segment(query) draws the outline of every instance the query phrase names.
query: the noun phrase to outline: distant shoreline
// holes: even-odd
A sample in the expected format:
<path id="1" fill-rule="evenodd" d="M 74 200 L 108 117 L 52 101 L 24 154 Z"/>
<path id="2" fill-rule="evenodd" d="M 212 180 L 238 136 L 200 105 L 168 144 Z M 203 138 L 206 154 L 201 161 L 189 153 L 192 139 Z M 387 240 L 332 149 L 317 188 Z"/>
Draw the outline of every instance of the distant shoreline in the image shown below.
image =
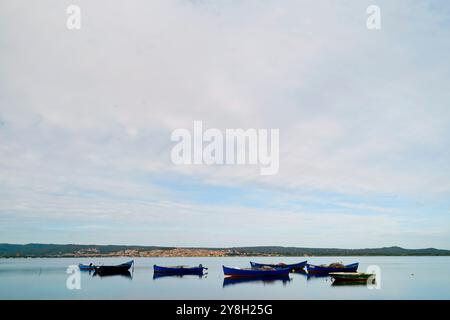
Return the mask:
<path id="1" fill-rule="evenodd" d="M 395 246 L 378 248 L 352 249 L 288 247 L 276 246 L 237 247 L 227 248 L 204 248 L 182 247 L 136 246 L 108 245 L 88 245 L 66 244 L 12 244 L 0 243 L 0 258 L 89 258 L 112 257 L 153 257 L 157 258 L 166 257 L 282 257 L 305 257 L 358 256 L 450 256 L 450 250 L 437 249 L 433 248 L 417 249 L 407 249 Z"/>
<path id="2" fill-rule="evenodd" d="M 330 257 L 449 257 L 450 255 L 369 255 L 361 255 L 347 256 L 341 255 L 319 256 L 290 256 L 276 255 L 270 256 L 247 255 L 238 256 L 240 255 L 232 256 L 168 256 L 150 256 L 146 257 L 140 256 L 109 256 L 104 256 L 19 256 L 12 257 L 0 256 L 0 259 L 58 259 L 81 258 L 88 258 L 92 259 L 97 258 L 122 258 L 126 259 L 147 258 L 233 258 L 231 257 L 241 258 L 245 257 L 252 258 L 270 257 L 289 258 L 297 258 L 307 260 L 310 258 L 317 258 L 321 257 L 325 258 Z"/>

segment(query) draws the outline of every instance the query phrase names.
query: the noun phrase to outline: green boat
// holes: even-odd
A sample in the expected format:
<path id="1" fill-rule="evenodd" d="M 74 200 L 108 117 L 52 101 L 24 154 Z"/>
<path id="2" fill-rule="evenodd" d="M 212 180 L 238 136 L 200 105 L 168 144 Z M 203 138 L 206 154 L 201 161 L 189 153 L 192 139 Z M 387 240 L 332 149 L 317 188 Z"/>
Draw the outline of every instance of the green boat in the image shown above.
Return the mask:
<path id="1" fill-rule="evenodd" d="M 329 274 L 334 280 L 334 282 L 345 282 L 364 283 L 375 283 L 375 274 L 362 273 L 356 272 L 334 272 Z"/>

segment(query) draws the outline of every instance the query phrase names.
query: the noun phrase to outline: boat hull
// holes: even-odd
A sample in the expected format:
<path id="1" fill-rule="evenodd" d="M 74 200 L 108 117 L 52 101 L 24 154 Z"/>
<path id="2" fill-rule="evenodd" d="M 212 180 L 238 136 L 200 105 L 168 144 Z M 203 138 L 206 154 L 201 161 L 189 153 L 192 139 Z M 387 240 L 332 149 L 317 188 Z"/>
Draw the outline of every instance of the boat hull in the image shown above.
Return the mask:
<path id="1" fill-rule="evenodd" d="M 195 267 L 166 267 L 154 265 L 154 272 L 157 273 L 161 273 L 178 275 L 191 274 L 203 274 L 203 272 L 205 268 L 201 266 Z"/>
<path id="2" fill-rule="evenodd" d="M 306 267 L 308 274 L 319 275 L 327 275 L 334 272 L 356 272 L 358 268 L 359 263 L 355 263 L 353 264 L 347 265 L 341 268 L 333 268 L 314 265 L 308 264 L 307 263 Z"/>
<path id="3" fill-rule="evenodd" d="M 251 267 L 256 269 L 264 267 L 281 268 L 289 268 L 291 272 L 295 271 L 299 271 L 303 270 L 307 263 L 307 261 L 304 261 L 299 263 L 293 264 L 282 264 L 284 263 L 276 264 L 263 264 L 254 262 L 250 262 Z"/>
<path id="4" fill-rule="evenodd" d="M 290 269 L 288 268 L 279 268 L 270 270 L 254 269 L 246 269 L 232 268 L 224 266 L 223 267 L 223 271 L 225 276 L 228 277 L 271 277 L 288 276 Z"/>
<path id="5" fill-rule="evenodd" d="M 97 266 L 95 270 L 96 274 L 101 275 L 99 276 L 107 275 L 122 274 L 128 272 L 128 271 L 132 266 L 134 262 L 133 260 L 126 263 L 120 265 L 110 266 Z"/>

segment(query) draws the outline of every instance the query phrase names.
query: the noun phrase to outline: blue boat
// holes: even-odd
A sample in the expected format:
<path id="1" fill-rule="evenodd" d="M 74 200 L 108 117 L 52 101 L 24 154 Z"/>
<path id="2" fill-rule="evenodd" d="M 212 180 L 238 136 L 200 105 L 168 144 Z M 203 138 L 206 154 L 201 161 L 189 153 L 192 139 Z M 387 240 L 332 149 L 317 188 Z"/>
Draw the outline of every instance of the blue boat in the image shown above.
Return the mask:
<path id="1" fill-rule="evenodd" d="M 129 269 L 133 266 L 134 262 L 133 260 L 130 261 L 119 265 L 107 266 L 97 266 L 95 269 L 95 273 L 101 276 L 106 275 L 122 274 L 128 272 Z"/>
<path id="2" fill-rule="evenodd" d="M 208 270 L 200 264 L 199 266 L 189 267 L 191 266 L 171 266 L 167 267 L 154 265 L 154 272 L 157 273 L 162 273 L 175 275 L 194 274 L 203 274 L 203 270 Z"/>
<path id="3" fill-rule="evenodd" d="M 95 270 L 96 266 L 91 263 L 92 264 L 87 265 L 81 264 L 77 265 L 79 266 L 79 270 L 82 271 L 91 271 Z"/>
<path id="4" fill-rule="evenodd" d="M 251 267 L 257 269 L 265 267 L 278 268 L 289 268 L 291 272 L 303 270 L 307 263 L 307 261 L 305 261 L 293 264 L 277 263 L 279 264 L 265 264 L 253 262 L 250 261 L 250 263 Z"/>
<path id="5" fill-rule="evenodd" d="M 309 264 L 306 265 L 306 269 L 308 273 L 308 274 L 319 275 L 328 275 L 329 273 L 336 272 L 356 272 L 358 268 L 359 264 L 360 263 L 354 263 L 352 264 L 340 266 L 333 266 L 333 264 L 329 266 L 323 266 L 325 265 L 320 266 Z"/>
<path id="6" fill-rule="evenodd" d="M 254 268 L 234 268 L 223 266 L 223 271 L 225 276 L 232 277 L 264 277 L 283 276 L 287 276 L 291 270 L 288 268 L 271 268 L 269 267 L 256 269 Z"/>

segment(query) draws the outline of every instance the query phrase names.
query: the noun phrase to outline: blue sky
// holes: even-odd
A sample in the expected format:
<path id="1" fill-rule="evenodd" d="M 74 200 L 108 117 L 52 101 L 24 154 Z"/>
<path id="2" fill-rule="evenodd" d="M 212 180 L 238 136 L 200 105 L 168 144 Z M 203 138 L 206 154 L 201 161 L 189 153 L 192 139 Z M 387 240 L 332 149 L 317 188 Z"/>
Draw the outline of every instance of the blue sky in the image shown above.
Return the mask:
<path id="1" fill-rule="evenodd" d="M 444 1 L 205 1 L 107 1 L 68 1 L 44 0 L 37 3 L 7 0 L 0 4 L 0 242 L 25 243 L 29 242 L 214 246 L 276 245 L 322 247 L 375 247 L 397 245 L 410 248 L 425 247 L 450 248 L 450 40 L 450 5 Z M 280 166 L 278 175 L 261 176 L 257 166 L 176 166 L 170 161 L 171 132 L 179 127 L 191 130 L 198 119 L 208 128 L 278 128 L 280 132 Z M 81 7 L 82 30 L 70 31 L 66 28 L 66 7 L 74 2 Z M 366 7 L 372 3 L 381 6 L 381 30 L 371 31 L 366 28 Z"/>

